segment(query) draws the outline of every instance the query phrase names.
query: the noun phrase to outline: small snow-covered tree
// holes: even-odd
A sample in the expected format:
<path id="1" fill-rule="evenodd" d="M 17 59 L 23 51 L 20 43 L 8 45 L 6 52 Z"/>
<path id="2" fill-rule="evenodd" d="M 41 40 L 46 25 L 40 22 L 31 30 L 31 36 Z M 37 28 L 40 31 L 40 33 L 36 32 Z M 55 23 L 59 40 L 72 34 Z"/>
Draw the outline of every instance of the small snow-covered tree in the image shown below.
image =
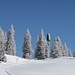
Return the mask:
<path id="1" fill-rule="evenodd" d="M 15 57 L 16 53 L 16 46 L 14 38 L 14 35 L 15 33 L 13 25 L 11 25 L 11 27 L 8 32 L 7 37 L 7 41 L 6 50 L 7 52 L 6 53 L 10 55 L 14 55 Z"/>
<path id="2" fill-rule="evenodd" d="M 63 47 L 62 54 L 62 56 L 71 57 L 72 57 L 72 54 L 71 49 L 68 48 L 66 44 L 66 42 Z"/>
<path id="3" fill-rule="evenodd" d="M 56 38 L 55 39 L 52 47 L 51 56 L 53 58 L 57 58 L 62 56 L 62 44 L 60 39 L 59 36 Z"/>
<path id="4" fill-rule="evenodd" d="M 63 47 L 62 54 L 62 56 L 64 56 L 68 57 L 69 55 L 69 50 L 66 44 L 66 42 Z"/>
<path id="5" fill-rule="evenodd" d="M 36 40 L 38 40 L 36 45 L 35 58 L 40 59 L 45 59 L 46 57 L 45 48 L 46 50 L 45 43 L 45 38 L 43 29 L 41 29 L 41 34 L 39 38 Z"/>
<path id="6" fill-rule="evenodd" d="M 31 59 L 31 57 L 33 52 L 31 44 L 31 35 L 29 30 L 27 28 L 26 33 L 24 39 L 23 48 L 22 46 L 23 50 L 23 58 L 30 59 Z"/>
<path id="7" fill-rule="evenodd" d="M 68 49 L 69 57 L 73 57 L 71 50 L 72 49 Z"/>
<path id="8" fill-rule="evenodd" d="M 0 61 L 2 61 L 6 62 L 6 58 L 4 54 L 5 54 L 5 48 L 6 50 L 5 43 L 5 37 L 4 32 L 0 26 Z"/>

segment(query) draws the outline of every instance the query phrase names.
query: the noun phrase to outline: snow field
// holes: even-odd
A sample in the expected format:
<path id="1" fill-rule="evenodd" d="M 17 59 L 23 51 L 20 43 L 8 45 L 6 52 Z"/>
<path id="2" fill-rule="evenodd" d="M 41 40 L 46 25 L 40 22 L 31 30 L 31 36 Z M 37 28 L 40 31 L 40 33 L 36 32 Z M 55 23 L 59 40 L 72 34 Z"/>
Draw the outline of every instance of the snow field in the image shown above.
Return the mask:
<path id="1" fill-rule="evenodd" d="M 69 57 L 59 58 L 53 59 L 39 60 L 32 60 L 34 59 L 29 60 L 21 58 L 14 56 L 6 55 L 7 59 L 7 63 L 0 63 L 0 75 L 75 75 L 75 58 L 73 57 Z"/>

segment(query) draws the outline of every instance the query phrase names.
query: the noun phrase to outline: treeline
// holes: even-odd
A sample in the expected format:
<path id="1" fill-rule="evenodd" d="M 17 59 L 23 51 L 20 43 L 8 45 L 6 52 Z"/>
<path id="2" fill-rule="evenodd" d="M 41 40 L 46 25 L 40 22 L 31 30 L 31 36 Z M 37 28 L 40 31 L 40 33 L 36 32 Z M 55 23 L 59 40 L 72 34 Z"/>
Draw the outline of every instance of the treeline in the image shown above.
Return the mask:
<path id="1" fill-rule="evenodd" d="M 44 33 L 43 29 L 41 29 L 40 36 L 37 38 L 36 49 L 34 53 L 35 55 L 33 56 L 37 59 L 41 59 L 52 58 L 67 57 L 72 57 L 72 53 L 70 49 L 67 47 L 66 43 L 63 45 L 65 46 L 63 46 L 59 36 L 55 38 L 52 46 L 52 50 L 50 47 L 50 44 L 49 43 L 44 35 Z M 23 58 L 28 58 L 26 59 L 31 58 L 31 56 L 33 52 L 31 44 L 31 36 L 29 31 L 27 28 L 26 33 L 24 38 L 23 51 Z"/>
<path id="2" fill-rule="evenodd" d="M 71 51 L 72 50 L 68 48 L 65 42 L 64 47 L 62 44 L 61 40 L 59 36 L 55 38 L 51 49 L 50 46 L 50 42 L 49 44 L 50 38 L 50 36 L 46 38 L 44 35 L 44 32 L 42 28 L 40 34 L 40 35 L 41 36 L 37 37 L 36 48 L 35 53 L 33 49 L 32 50 L 31 40 L 31 35 L 29 29 L 27 29 L 24 37 L 24 42 L 22 47 L 23 55 L 22 57 L 26 59 L 31 59 L 32 57 L 33 52 L 34 54 L 35 59 L 41 60 L 39 59 L 53 58 L 68 57 L 72 57 L 73 56 Z M 14 38 L 14 35 L 15 33 L 13 25 L 11 25 L 11 27 L 8 32 L 7 34 L 3 31 L 1 27 L 0 28 L 0 61 L 2 61 L 6 62 L 7 60 L 5 56 L 5 54 L 12 55 L 16 55 L 16 46 Z M 74 53 L 74 58 L 75 56 L 75 51 Z"/>
<path id="3" fill-rule="evenodd" d="M 71 49 L 67 47 L 66 42 L 63 47 L 61 40 L 59 36 L 55 38 L 51 49 L 50 46 L 50 45 L 48 41 L 48 37 L 47 39 L 44 35 L 44 32 L 42 28 L 41 30 L 40 35 L 38 38 L 37 36 L 36 49 L 34 53 L 34 57 L 37 59 L 41 59 L 52 58 L 67 57 L 71 57 L 74 56 L 75 58 L 75 51 L 73 56 L 71 50 Z M 33 51 L 31 44 L 31 35 L 29 30 L 27 29 L 25 34 L 23 46 L 23 58 L 31 59 Z"/>

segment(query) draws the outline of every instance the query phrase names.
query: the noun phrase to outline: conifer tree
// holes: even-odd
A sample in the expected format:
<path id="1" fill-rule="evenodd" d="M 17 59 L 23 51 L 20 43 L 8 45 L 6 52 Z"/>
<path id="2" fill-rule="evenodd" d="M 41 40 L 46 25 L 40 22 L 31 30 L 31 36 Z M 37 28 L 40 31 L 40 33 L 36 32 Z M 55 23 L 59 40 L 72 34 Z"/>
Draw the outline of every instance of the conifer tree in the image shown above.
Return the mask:
<path id="1" fill-rule="evenodd" d="M 69 50 L 66 44 L 66 42 L 63 47 L 62 54 L 62 56 L 64 56 L 68 57 L 69 55 Z"/>
<path id="2" fill-rule="evenodd" d="M 7 61 L 5 55 L 4 56 L 5 52 L 5 47 L 6 49 L 5 44 L 5 39 L 4 32 L 0 26 L 0 61 L 2 61 L 6 62 Z"/>
<path id="3" fill-rule="evenodd" d="M 33 52 L 31 44 L 31 35 L 28 29 L 27 28 L 26 33 L 24 38 L 23 49 L 23 58 L 30 59 L 31 59 L 32 54 Z"/>
<path id="4" fill-rule="evenodd" d="M 15 33 L 13 25 L 11 25 L 11 27 L 8 32 L 7 37 L 7 44 L 6 48 L 7 46 L 6 50 L 7 52 L 6 53 L 10 55 L 14 55 L 15 57 L 16 53 L 16 46 L 14 38 L 14 35 Z"/>
<path id="5" fill-rule="evenodd" d="M 44 36 L 44 32 L 42 28 L 41 30 L 41 34 L 39 38 L 38 39 L 36 46 L 35 58 L 40 59 L 45 59 L 46 58 L 45 51 L 45 47 Z"/>
<path id="6" fill-rule="evenodd" d="M 38 40 L 36 45 L 35 58 L 39 59 L 43 59 L 51 57 L 50 56 L 49 46 L 48 46 L 46 38 L 45 38 L 43 29 L 41 29 L 41 34 L 39 38 L 36 40 Z"/>
<path id="7" fill-rule="evenodd" d="M 52 47 L 51 56 L 53 58 L 57 58 L 62 56 L 62 44 L 60 39 L 59 36 L 56 38 L 55 39 Z"/>
<path id="8" fill-rule="evenodd" d="M 73 57 L 71 50 L 71 49 L 68 50 L 69 56 L 69 57 Z"/>

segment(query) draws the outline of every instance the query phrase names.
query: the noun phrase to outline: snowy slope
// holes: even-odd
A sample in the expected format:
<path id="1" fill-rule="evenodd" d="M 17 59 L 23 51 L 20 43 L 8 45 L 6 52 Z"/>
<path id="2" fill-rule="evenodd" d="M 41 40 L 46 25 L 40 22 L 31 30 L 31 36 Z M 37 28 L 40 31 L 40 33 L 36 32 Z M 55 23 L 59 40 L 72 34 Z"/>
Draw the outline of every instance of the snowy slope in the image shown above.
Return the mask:
<path id="1" fill-rule="evenodd" d="M 8 63 L 0 63 L 0 75 L 75 75 L 75 58 L 61 58 L 53 59 L 49 59 L 42 61 L 44 60 L 28 60 L 14 56 L 6 55 L 8 61 L 6 62 Z"/>

